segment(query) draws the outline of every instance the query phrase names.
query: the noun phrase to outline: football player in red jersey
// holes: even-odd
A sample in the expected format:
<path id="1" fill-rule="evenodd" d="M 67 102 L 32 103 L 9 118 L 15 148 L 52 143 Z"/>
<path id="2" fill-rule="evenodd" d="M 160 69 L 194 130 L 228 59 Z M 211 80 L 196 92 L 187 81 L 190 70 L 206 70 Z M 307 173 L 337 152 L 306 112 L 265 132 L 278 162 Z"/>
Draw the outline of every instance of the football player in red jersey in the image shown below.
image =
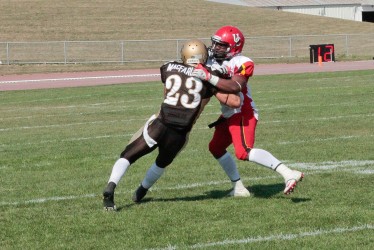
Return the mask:
<path id="1" fill-rule="evenodd" d="M 159 113 L 151 117 L 146 123 L 133 137 L 120 155 L 120 158 L 114 163 L 108 183 L 103 193 L 103 204 L 105 210 L 116 210 L 114 199 L 114 193 L 116 187 L 130 165 L 143 156 L 158 148 L 158 154 L 156 159 L 147 172 L 141 184 L 134 194 L 132 198 L 134 202 L 139 202 L 146 194 L 148 190 L 162 175 L 168 165 L 172 163 L 177 154 L 181 151 L 187 142 L 189 133 L 203 109 L 208 102 L 211 96 L 215 95 L 222 105 L 233 107 L 240 107 L 240 98 L 238 94 L 229 94 L 222 91 L 218 91 L 214 86 L 191 75 L 196 65 L 200 64 L 205 64 L 208 56 L 208 51 L 204 43 L 196 39 L 185 42 L 181 50 L 181 55 L 182 63 L 174 61 L 166 63 L 160 68 L 161 80 L 164 85 L 164 98 Z"/>
<path id="2" fill-rule="evenodd" d="M 215 125 L 215 129 L 213 137 L 209 144 L 209 149 L 212 154 L 218 161 L 232 182 L 233 188 L 229 195 L 234 196 L 250 196 L 249 192 L 244 186 L 242 182 L 235 162 L 230 153 L 225 150 L 229 145 L 233 144 L 236 157 L 240 160 L 244 160 L 251 161 L 276 171 L 282 175 L 285 181 L 285 186 L 284 193 L 288 194 L 292 192 L 299 181 L 303 180 L 304 174 L 296 170 L 291 170 L 266 150 L 254 148 L 255 135 L 255 131 L 258 119 L 258 112 L 252 97 L 251 90 L 247 80 L 253 75 L 254 69 L 254 62 L 248 57 L 241 55 L 245 40 L 243 34 L 237 27 L 231 26 L 223 26 L 217 30 L 211 38 L 212 44 L 206 65 L 221 72 L 225 77 L 220 77 L 210 74 L 203 65 L 198 65 L 193 72 L 193 76 L 207 81 L 219 89 L 231 93 L 240 93 L 242 100 L 240 108 L 234 108 L 226 106 L 221 106 L 222 113 L 218 121 Z"/>

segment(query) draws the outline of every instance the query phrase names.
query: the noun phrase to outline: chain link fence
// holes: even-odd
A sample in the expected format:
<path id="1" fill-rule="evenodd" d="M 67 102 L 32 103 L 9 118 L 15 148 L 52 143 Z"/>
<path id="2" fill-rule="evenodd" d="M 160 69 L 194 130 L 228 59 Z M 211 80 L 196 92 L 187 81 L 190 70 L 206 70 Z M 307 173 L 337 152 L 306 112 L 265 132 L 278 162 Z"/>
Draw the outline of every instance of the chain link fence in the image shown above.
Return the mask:
<path id="1" fill-rule="evenodd" d="M 42 42 L 0 42 L 0 58 L 1 64 L 68 64 L 91 63 L 120 63 L 143 62 L 164 62 L 174 60 L 179 60 L 179 54 L 181 46 L 187 39 L 165 39 L 163 40 L 135 40 L 113 41 L 64 41 Z M 335 44 L 335 56 L 339 58 L 343 56 L 365 57 L 372 58 L 374 55 L 374 34 L 343 34 L 341 35 L 326 35 L 280 36 L 252 37 L 246 37 L 246 43 L 243 49 L 243 54 L 254 59 L 259 58 L 304 58 L 309 62 L 309 45 L 322 44 Z M 210 45 L 210 38 L 202 38 L 200 39 L 208 45 Z"/>

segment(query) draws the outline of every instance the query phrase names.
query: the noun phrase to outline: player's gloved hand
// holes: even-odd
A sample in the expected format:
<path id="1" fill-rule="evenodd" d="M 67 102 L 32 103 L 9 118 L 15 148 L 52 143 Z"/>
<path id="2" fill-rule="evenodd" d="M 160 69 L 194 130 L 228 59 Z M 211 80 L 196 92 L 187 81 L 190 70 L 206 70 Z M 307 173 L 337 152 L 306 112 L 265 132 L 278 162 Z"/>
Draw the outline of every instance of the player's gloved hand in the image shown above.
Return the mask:
<path id="1" fill-rule="evenodd" d="M 211 68 L 213 71 L 217 71 L 224 75 L 227 75 L 229 72 L 229 68 L 227 66 L 221 65 L 215 63 L 215 64 L 212 65 Z"/>
<path id="2" fill-rule="evenodd" d="M 214 86 L 216 86 L 219 80 L 219 77 L 212 75 L 202 64 L 198 64 L 193 71 L 191 75 L 192 76 L 198 78 L 202 80 L 208 81 L 210 83 Z"/>
<path id="3" fill-rule="evenodd" d="M 198 64 L 193 71 L 191 75 L 194 77 L 196 77 L 202 80 L 209 81 L 211 77 L 211 73 L 201 64 Z"/>

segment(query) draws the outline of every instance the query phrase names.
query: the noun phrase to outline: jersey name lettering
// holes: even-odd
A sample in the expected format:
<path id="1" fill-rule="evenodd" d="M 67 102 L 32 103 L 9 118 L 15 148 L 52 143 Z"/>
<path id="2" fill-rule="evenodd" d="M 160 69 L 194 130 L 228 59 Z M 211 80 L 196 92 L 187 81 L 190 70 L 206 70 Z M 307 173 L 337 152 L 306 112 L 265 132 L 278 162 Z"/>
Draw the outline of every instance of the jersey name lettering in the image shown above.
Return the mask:
<path id="1" fill-rule="evenodd" d="M 180 64 L 172 64 L 172 63 L 168 65 L 167 70 L 167 71 L 171 71 L 175 70 L 179 72 L 183 73 L 190 76 L 194 68 L 192 67 L 186 67 Z"/>

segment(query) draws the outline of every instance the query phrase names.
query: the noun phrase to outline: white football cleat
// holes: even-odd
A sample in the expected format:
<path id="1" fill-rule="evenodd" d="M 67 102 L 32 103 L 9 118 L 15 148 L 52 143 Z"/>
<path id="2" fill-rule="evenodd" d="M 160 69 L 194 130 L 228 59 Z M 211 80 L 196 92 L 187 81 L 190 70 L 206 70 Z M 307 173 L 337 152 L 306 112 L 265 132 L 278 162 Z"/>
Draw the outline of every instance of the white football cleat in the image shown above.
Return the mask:
<path id="1" fill-rule="evenodd" d="M 246 189 L 241 181 L 241 180 L 238 181 L 233 183 L 234 188 L 233 189 L 229 194 L 229 196 L 238 197 L 248 197 L 250 196 L 250 192 Z"/>
<path id="2" fill-rule="evenodd" d="M 293 169 L 292 174 L 285 182 L 286 186 L 284 190 L 284 194 L 287 194 L 285 195 L 292 193 L 296 187 L 298 182 L 302 181 L 302 180 L 304 177 L 304 173 L 303 173 L 299 171 L 294 170 Z"/>

